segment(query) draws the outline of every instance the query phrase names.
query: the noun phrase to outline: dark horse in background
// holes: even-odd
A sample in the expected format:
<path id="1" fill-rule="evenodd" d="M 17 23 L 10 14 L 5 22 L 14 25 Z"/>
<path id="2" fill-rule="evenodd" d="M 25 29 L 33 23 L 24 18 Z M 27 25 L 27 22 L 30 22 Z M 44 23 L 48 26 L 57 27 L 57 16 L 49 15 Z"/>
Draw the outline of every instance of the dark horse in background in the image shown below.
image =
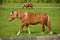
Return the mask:
<path id="1" fill-rule="evenodd" d="M 22 23 L 21 27 L 20 27 L 18 32 L 17 35 L 19 35 L 24 27 L 25 25 L 29 34 L 30 34 L 29 24 L 36 24 L 40 23 L 42 27 L 42 33 L 43 33 L 45 29 L 45 24 L 47 26 L 50 32 L 50 34 L 53 34 L 50 24 L 50 19 L 49 15 L 42 13 L 38 12 L 40 13 L 33 14 L 29 12 L 19 11 L 12 11 L 10 14 L 9 22 L 10 21 L 11 21 L 16 18 L 23 20 L 22 21 Z"/>
<path id="2" fill-rule="evenodd" d="M 25 3 L 21 6 L 24 8 L 24 7 L 29 8 L 29 7 L 33 9 L 33 4 L 31 3 Z"/>

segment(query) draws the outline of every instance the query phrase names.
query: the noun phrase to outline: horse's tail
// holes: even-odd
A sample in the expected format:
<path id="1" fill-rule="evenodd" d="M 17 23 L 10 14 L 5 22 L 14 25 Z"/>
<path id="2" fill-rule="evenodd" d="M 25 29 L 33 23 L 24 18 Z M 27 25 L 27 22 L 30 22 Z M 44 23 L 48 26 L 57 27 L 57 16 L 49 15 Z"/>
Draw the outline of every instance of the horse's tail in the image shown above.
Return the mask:
<path id="1" fill-rule="evenodd" d="M 47 15 L 48 19 L 47 21 L 47 25 L 50 31 L 51 31 L 51 24 L 50 17 L 51 16 Z"/>
<path id="2" fill-rule="evenodd" d="M 48 16 L 47 25 L 49 29 L 51 35 L 52 34 L 53 34 L 51 27 L 51 24 L 50 17 L 51 16 L 47 15 Z"/>
<path id="3" fill-rule="evenodd" d="M 51 16 L 47 15 L 48 18 L 47 23 L 48 29 L 49 27 L 50 34 L 53 34 L 51 27 L 51 24 L 50 17 Z"/>

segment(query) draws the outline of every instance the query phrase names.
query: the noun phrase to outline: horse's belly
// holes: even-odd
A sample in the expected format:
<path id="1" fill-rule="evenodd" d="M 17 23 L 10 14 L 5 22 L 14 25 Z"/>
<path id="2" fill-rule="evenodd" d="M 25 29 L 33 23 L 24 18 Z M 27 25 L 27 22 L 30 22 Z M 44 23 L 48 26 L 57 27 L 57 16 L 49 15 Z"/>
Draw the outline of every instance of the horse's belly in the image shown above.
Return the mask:
<path id="1" fill-rule="evenodd" d="M 40 20 L 36 19 L 31 19 L 30 22 L 30 24 L 35 24 L 40 22 Z"/>

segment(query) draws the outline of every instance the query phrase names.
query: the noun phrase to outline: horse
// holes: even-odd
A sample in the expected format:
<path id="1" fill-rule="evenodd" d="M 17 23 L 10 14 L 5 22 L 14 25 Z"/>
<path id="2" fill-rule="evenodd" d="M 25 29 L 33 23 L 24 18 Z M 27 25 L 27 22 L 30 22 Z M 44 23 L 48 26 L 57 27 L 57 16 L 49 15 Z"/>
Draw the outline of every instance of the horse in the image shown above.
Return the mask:
<path id="1" fill-rule="evenodd" d="M 30 12 L 20 11 L 21 10 L 17 11 L 11 11 L 10 16 L 8 20 L 11 21 L 16 18 L 20 19 L 22 22 L 21 28 L 20 26 L 17 33 L 18 36 L 21 32 L 22 30 L 26 25 L 27 31 L 30 35 L 31 32 L 30 31 L 29 25 L 34 25 L 40 23 L 42 27 L 42 32 L 43 34 L 45 30 L 45 26 L 47 26 L 50 32 L 50 34 L 53 34 L 51 27 L 50 23 L 51 25 L 50 20 L 50 16 L 47 14 L 39 12 L 35 14 L 34 14 Z"/>
<path id="2" fill-rule="evenodd" d="M 25 6 L 26 8 L 31 7 L 33 10 L 33 4 L 31 3 L 25 3 L 21 6 L 24 8 Z"/>

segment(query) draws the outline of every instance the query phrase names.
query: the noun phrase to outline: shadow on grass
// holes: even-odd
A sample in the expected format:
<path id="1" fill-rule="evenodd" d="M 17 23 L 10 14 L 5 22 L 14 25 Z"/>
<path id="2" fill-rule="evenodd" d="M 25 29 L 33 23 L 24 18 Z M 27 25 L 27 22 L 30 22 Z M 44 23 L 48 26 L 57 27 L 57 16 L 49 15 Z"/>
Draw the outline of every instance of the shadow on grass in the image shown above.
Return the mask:
<path id="1" fill-rule="evenodd" d="M 59 33 L 53 32 L 53 34 L 57 34 Z"/>
<path id="2" fill-rule="evenodd" d="M 41 33 L 36 31 L 31 31 L 31 34 Z M 27 33 L 28 35 L 28 32 L 26 31 L 22 31 L 22 33 Z"/>

